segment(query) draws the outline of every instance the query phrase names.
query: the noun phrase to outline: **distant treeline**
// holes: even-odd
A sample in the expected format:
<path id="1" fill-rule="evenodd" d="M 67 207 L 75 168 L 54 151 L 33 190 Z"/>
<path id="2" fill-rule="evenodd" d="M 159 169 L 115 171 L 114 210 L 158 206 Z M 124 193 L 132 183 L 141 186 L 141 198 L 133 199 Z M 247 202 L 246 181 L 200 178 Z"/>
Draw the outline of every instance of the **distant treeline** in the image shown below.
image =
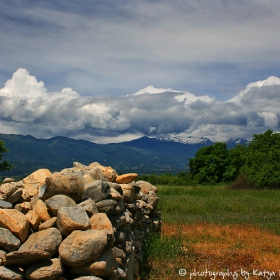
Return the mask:
<path id="1" fill-rule="evenodd" d="M 255 134 L 252 140 L 246 145 L 238 145 L 228 150 L 226 143 L 221 142 L 217 142 L 213 145 L 204 147 L 198 150 L 194 158 L 189 159 L 189 172 L 185 171 L 179 172 L 176 176 L 172 174 L 154 175 L 140 175 L 139 179 L 148 181 L 153 184 L 172 185 L 193 185 L 204 184 L 215 185 L 225 183 L 234 188 L 280 188 L 280 134 L 269 129 L 264 134 Z"/>

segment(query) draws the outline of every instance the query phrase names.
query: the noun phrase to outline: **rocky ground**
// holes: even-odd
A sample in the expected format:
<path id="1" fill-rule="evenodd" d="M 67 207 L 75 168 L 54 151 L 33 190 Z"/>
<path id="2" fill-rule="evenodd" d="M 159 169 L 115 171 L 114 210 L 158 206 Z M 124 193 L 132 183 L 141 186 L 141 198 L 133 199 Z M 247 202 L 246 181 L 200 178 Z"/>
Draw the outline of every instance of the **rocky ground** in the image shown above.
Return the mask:
<path id="1" fill-rule="evenodd" d="M 145 253 L 145 240 L 151 232 L 159 231 L 161 227 L 161 218 L 157 206 L 158 200 L 156 187 L 145 181 L 136 181 L 138 175 L 133 173 L 118 175 L 116 171 L 110 167 L 105 167 L 96 162 L 86 166 L 76 162 L 72 168 L 66 168 L 59 172 L 52 173 L 47 169 L 39 169 L 22 180 L 17 182 L 10 178 L 6 178 L 0 187 L 0 279 L 89 279 L 93 280 L 104 279 L 116 280 L 121 279 L 133 280 L 138 278 Z"/>

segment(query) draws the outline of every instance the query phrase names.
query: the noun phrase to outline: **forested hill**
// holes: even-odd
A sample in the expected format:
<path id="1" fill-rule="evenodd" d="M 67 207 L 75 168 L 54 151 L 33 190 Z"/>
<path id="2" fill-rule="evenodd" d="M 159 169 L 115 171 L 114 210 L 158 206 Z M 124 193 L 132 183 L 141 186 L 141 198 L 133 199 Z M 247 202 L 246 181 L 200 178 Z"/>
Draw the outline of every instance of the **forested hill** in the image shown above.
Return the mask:
<path id="1" fill-rule="evenodd" d="M 135 140 L 120 143 L 106 144 L 98 144 L 83 140 L 77 140 L 60 136 L 47 139 L 38 139 L 29 135 L 25 136 L 12 134 L 0 134 L 0 139 L 5 142 L 5 147 L 9 149 L 9 152 L 4 154 L 4 158 L 13 164 L 14 168 L 10 172 L 0 173 L 1 176 L 16 175 L 24 176 L 25 174 L 29 174 L 40 168 L 48 168 L 52 172 L 61 170 L 66 166 L 71 167 L 73 162 L 76 161 L 86 164 L 96 161 L 105 166 L 111 166 L 119 172 L 136 172 L 140 174 L 151 173 L 156 173 L 177 172 L 181 170 L 186 170 L 188 167 L 189 158 L 194 157 L 195 153 L 202 147 L 213 144 L 213 142 L 184 143 L 170 140 L 151 138 L 145 136 Z M 234 146 L 238 140 L 233 140 L 228 142 L 228 146 Z"/>

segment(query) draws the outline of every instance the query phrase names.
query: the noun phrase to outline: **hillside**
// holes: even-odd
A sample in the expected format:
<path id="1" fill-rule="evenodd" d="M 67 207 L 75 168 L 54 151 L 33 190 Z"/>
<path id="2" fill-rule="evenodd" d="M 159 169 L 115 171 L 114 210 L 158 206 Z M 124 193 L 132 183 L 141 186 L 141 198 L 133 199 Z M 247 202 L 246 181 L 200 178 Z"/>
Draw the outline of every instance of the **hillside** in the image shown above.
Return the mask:
<path id="1" fill-rule="evenodd" d="M 178 141 L 173 141 L 170 139 L 164 139 L 150 138 L 145 136 L 135 140 L 120 143 L 104 144 L 98 144 L 83 140 L 77 140 L 59 136 L 48 139 L 38 139 L 29 135 L 25 136 L 12 134 L 0 134 L 0 138 L 5 142 L 5 146 L 11 151 L 4 154 L 5 159 L 13 163 L 15 167 L 11 171 L 4 173 L 0 173 L 0 176 L 13 176 L 18 175 L 23 176 L 30 173 L 39 168 L 48 168 L 51 172 L 59 171 L 66 166 L 71 167 L 74 161 L 78 161 L 84 164 L 88 164 L 95 161 L 105 165 L 111 166 L 119 172 L 136 172 L 140 174 L 151 173 L 174 172 L 187 169 L 189 158 L 194 157 L 197 150 L 204 146 L 213 144 L 213 141 L 199 142 L 185 143 Z M 231 141 L 230 146 L 233 145 Z"/>

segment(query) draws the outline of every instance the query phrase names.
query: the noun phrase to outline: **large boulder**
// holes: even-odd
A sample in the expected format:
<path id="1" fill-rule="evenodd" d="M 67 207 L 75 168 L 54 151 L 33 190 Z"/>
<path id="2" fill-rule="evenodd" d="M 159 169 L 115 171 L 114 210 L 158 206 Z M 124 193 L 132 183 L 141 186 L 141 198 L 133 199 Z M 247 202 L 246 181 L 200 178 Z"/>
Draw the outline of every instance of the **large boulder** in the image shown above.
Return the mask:
<path id="1" fill-rule="evenodd" d="M 59 246 L 62 241 L 62 236 L 58 229 L 54 228 L 43 230 L 30 235 L 26 242 L 21 245 L 18 251 L 12 252 L 7 254 L 6 257 L 5 265 L 9 266 L 16 265 L 29 265 L 34 262 L 38 262 L 50 259 L 57 251 Z"/>
<path id="2" fill-rule="evenodd" d="M 76 206 L 76 202 L 71 198 L 65 195 L 61 194 L 57 195 L 55 195 L 45 201 L 45 203 L 47 207 L 52 213 L 55 217 L 56 216 L 59 208 L 64 207 L 74 207 Z"/>
<path id="3" fill-rule="evenodd" d="M 29 227 L 29 222 L 25 215 L 22 213 L 14 209 L 0 209 L 0 226 L 8 229 L 15 235 L 19 238 L 21 242 L 25 241 L 28 235 Z"/>
<path id="4" fill-rule="evenodd" d="M 64 239 L 59 248 L 59 254 L 63 263 L 70 266 L 80 266 L 86 263 L 96 259 L 104 250 L 107 244 L 107 231 L 103 230 L 88 230 L 84 231 L 76 230 Z"/>
<path id="5" fill-rule="evenodd" d="M 51 172 L 47 169 L 39 169 L 23 179 L 22 181 L 23 185 L 23 195 L 24 200 L 30 200 L 31 198 L 39 193 L 39 188 L 45 184 L 45 181 L 47 177 L 51 176 Z"/>
<path id="6" fill-rule="evenodd" d="M 70 197 L 74 200 L 77 201 L 81 201 L 85 186 L 85 182 L 82 173 L 66 173 L 54 172 L 52 175 L 46 178 L 46 185 L 41 187 L 40 190 L 39 196 L 43 199 L 45 200 L 55 195 L 62 194 L 66 195 Z"/>
<path id="7" fill-rule="evenodd" d="M 77 230 L 85 230 L 90 229 L 91 226 L 89 218 L 85 210 L 81 207 L 63 207 L 58 210 L 57 215 L 57 226 L 61 233 L 65 236 L 69 235 L 72 231 Z"/>

